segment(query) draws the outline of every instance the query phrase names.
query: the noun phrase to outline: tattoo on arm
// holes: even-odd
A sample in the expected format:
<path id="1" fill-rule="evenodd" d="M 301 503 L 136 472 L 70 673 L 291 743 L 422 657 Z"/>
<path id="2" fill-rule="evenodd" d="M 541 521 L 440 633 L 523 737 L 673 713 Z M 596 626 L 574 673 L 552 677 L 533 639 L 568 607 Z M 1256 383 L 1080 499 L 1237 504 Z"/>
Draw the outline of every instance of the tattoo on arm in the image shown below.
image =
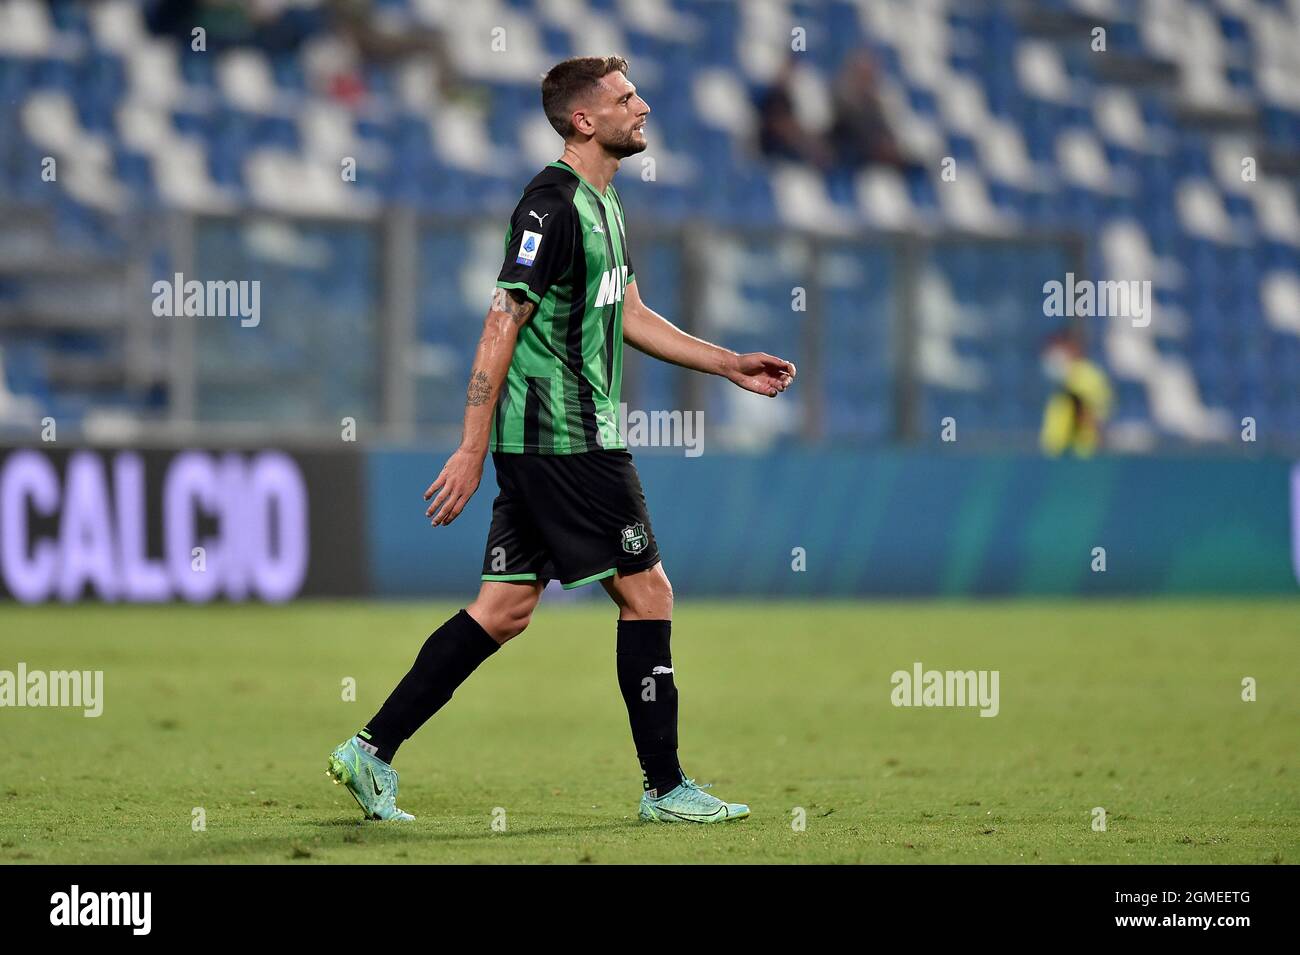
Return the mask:
<path id="1" fill-rule="evenodd" d="M 534 311 L 534 305 L 527 297 L 516 298 L 511 290 L 497 288 L 493 294 L 491 305 L 492 310 L 506 314 L 518 325 L 525 323 Z"/>
<path id="2" fill-rule="evenodd" d="M 467 390 L 467 404 L 471 406 L 480 406 L 487 403 L 491 394 L 491 385 L 487 374 L 481 370 L 475 370 L 472 374 Z"/>

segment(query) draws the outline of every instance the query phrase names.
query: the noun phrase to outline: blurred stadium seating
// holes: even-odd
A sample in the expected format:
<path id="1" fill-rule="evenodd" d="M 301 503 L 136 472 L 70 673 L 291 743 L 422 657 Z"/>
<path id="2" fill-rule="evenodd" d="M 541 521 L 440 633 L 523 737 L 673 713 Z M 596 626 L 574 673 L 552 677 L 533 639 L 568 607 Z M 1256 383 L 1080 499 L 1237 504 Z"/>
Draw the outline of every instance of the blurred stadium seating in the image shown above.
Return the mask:
<path id="1" fill-rule="evenodd" d="M 388 434 L 454 433 L 468 364 L 499 257 L 503 222 L 526 180 L 560 148 L 539 107 L 538 78 L 553 61 L 577 53 L 623 52 L 651 109 L 653 177 L 633 158 L 618 179 L 634 233 L 633 256 L 651 305 L 730 346 L 786 354 L 809 371 L 801 406 L 770 408 L 650 363 L 629 364 L 628 400 L 642 407 L 700 406 L 734 443 L 760 444 L 781 432 L 839 444 L 936 439 L 938 417 L 953 414 L 971 434 L 1005 447 L 1032 444 L 1046 391 L 1038 351 L 1054 324 L 1042 314 L 1042 284 L 1072 270 L 1100 279 L 1151 279 L 1158 311 L 1149 328 L 1098 318 L 1084 328 L 1090 354 L 1112 375 L 1118 402 L 1110 446 L 1137 449 L 1197 442 L 1234 446 L 1243 415 L 1258 419 L 1262 444 L 1300 446 L 1300 0 L 870 0 L 803 3 L 688 0 L 375 0 L 365 14 L 382 34 L 438 37 L 443 54 L 363 55 L 313 2 L 285 5 L 303 16 L 293 36 L 212 38 L 203 53 L 148 25 L 156 3 L 0 1 L 0 427 L 29 431 L 43 414 L 102 435 L 155 423 L 336 429 L 339 414 L 382 422 Z M 806 31 L 806 55 L 794 54 L 793 101 L 809 129 L 826 129 L 833 78 L 850 54 L 867 50 L 879 66 L 881 97 L 900 142 L 925 165 L 922 178 L 880 165 L 827 175 L 797 162 L 766 160 L 755 148 L 760 96 L 790 54 L 793 28 Z M 264 281 L 269 310 L 252 350 L 238 325 L 168 323 L 149 314 L 150 282 L 177 272 Z M 807 289 L 807 312 L 791 310 L 791 288 Z M 940 179 L 943 157 L 957 160 L 956 181 Z M 344 157 L 356 160 L 356 182 L 339 175 Z M 46 156 L 58 162 L 53 183 L 41 176 Z"/>

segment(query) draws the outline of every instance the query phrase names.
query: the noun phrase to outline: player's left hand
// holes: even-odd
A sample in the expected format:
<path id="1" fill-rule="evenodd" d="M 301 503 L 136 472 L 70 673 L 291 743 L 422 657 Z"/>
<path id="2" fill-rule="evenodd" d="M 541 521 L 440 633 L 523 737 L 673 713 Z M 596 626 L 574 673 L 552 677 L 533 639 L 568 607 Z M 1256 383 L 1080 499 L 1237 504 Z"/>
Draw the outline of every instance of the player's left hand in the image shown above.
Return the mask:
<path id="1" fill-rule="evenodd" d="M 796 369 L 793 363 L 765 353 L 748 353 L 735 356 L 726 376 L 732 382 L 746 390 L 769 397 L 774 397 L 788 388 L 795 378 Z"/>

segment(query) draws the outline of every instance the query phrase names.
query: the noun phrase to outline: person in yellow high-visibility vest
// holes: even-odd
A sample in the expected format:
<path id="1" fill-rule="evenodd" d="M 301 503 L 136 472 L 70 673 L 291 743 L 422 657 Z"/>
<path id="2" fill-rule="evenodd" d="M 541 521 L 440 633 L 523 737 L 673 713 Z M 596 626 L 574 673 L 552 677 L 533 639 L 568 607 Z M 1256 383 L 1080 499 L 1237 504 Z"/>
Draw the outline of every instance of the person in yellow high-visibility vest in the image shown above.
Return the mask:
<path id="1" fill-rule="evenodd" d="M 1040 434 L 1040 447 L 1049 456 L 1060 456 L 1071 451 L 1078 457 L 1091 457 L 1102 441 L 1102 426 L 1110 415 L 1112 402 L 1112 391 L 1106 374 L 1100 367 L 1086 358 L 1077 339 L 1069 333 L 1061 333 L 1049 339 L 1043 351 L 1043 369 L 1055 387 L 1045 407 Z"/>

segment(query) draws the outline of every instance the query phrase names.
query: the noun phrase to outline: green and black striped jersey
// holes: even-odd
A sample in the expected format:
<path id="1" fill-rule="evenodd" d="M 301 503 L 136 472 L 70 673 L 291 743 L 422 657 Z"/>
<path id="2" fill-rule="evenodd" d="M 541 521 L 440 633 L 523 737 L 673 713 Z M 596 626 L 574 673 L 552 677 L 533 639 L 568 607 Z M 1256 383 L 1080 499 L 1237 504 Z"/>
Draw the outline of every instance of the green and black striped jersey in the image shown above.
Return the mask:
<path id="1" fill-rule="evenodd" d="M 634 279 L 627 249 L 622 206 L 612 183 L 602 195 L 564 162 L 549 163 L 526 187 L 506 233 L 505 260 L 497 282 L 499 288 L 520 290 L 537 305 L 535 313 L 521 328 L 509 371 L 494 413 L 490 442 L 492 451 L 524 453 L 565 454 L 625 447 L 618 425 L 623 356 L 622 326 L 624 289 Z"/>

